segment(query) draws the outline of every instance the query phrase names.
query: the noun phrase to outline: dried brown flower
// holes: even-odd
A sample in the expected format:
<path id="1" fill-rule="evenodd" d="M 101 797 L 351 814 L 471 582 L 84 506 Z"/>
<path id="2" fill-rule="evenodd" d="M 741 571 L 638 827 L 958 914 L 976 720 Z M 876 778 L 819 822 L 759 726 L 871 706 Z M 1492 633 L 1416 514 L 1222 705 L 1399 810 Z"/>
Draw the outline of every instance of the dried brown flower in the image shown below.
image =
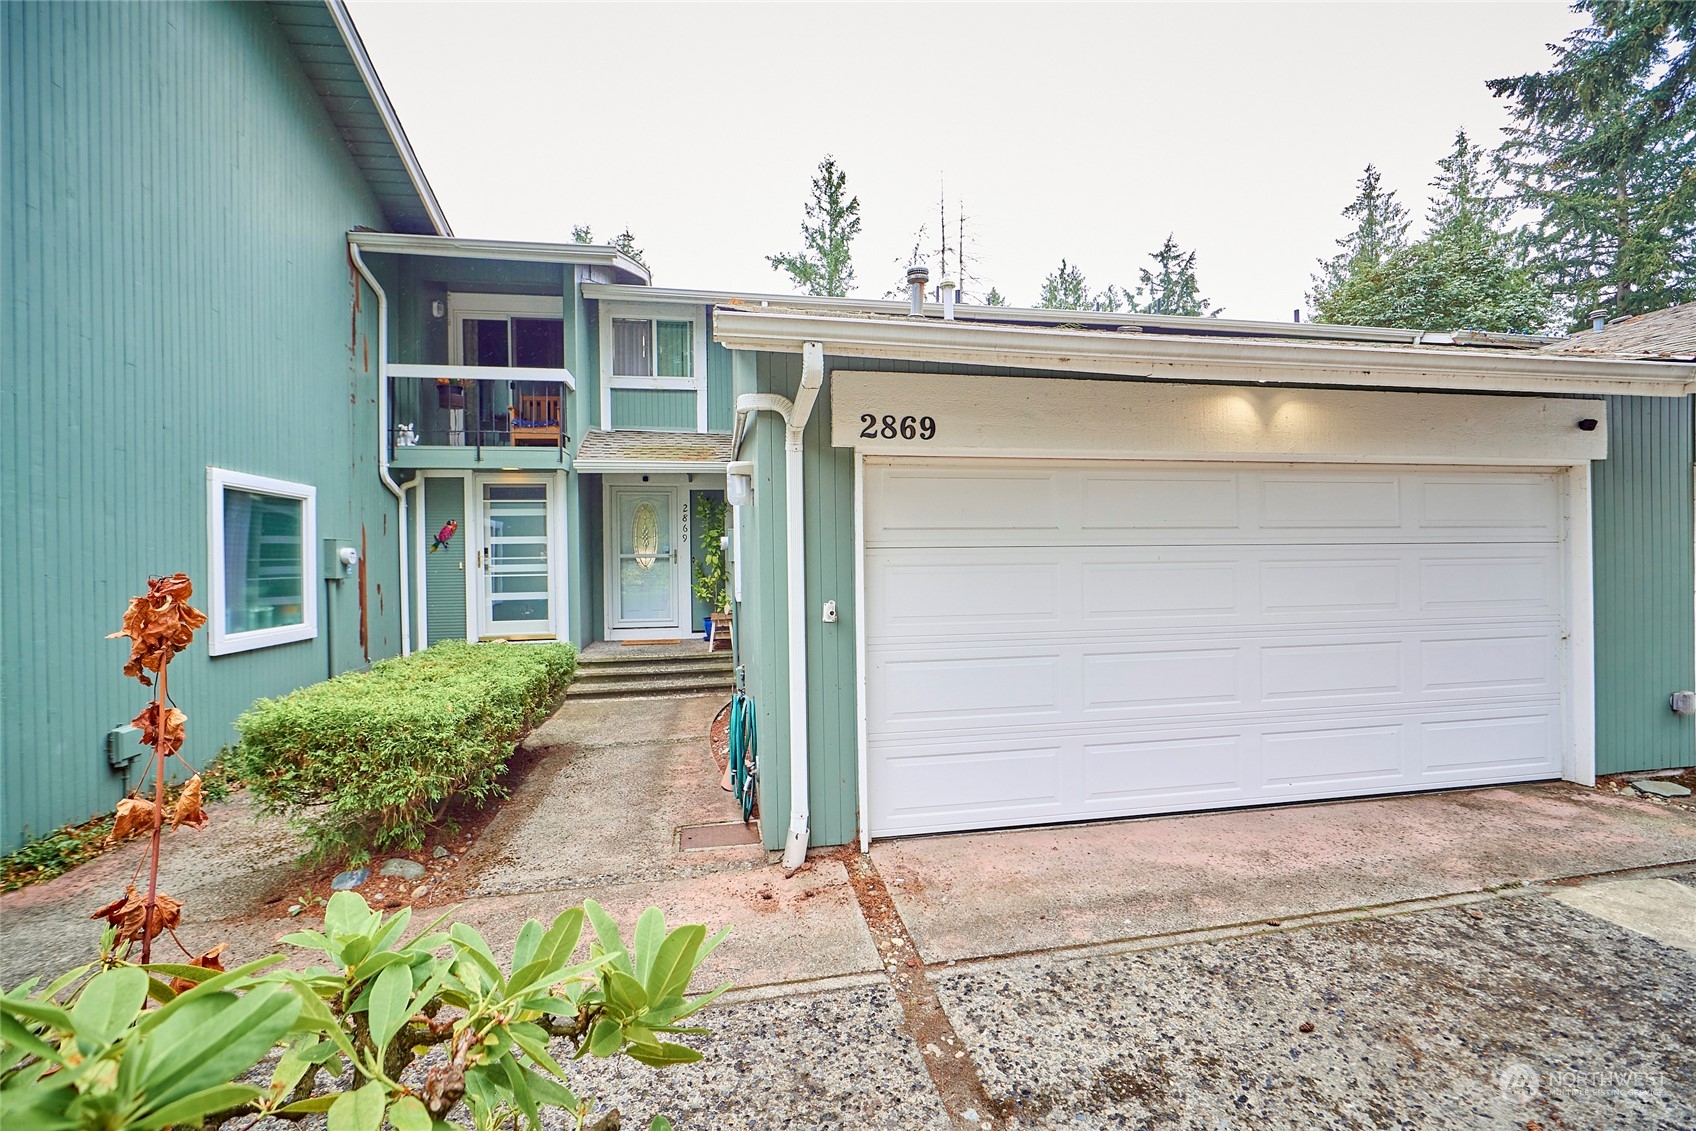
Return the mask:
<path id="1" fill-rule="evenodd" d="M 156 807 L 153 802 L 137 798 L 127 797 L 118 801 L 113 831 L 109 838 L 109 842 L 116 843 L 137 832 L 150 832 L 154 827 L 156 816 Z"/>
<path id="2" fill-rule="evenodd" d="M 117 940 L 121 944 L 140 938 L 145 931 L 149 940 L 165 930 L 174 930 L 181 922 L 181 904 L 163 892 L 156 893 L 151 925 L 146 922 L 146 898 L 138 894 L 134 885 L 128 885 L 125 896 L 100 908 L 91 915 L 91 919 L 104 919 L 110 924 L 118 928 Z"/>
<path id="3" fill-rule="evenodd" d="M 200 774 L 194 774 L 183 786 L 173 811 L 171 827 L 175 829 L 185 824 L 196 829 L 203 829 L 209 823 L 209 819 L 203 808 L 202 793 L 202 780 Z"/>
<path id="4" fill-rule="evenodd" d="M 130 657 L 124 668 L 124 675 L 136 677 L 145 687 L 153 684 L 146 671 L 156 672 L 191 642 L 194 632 L 206 623 L 206 615 L 186 603 L 192 592 L 192 583 L 186 574 L 178 573 L 169 577 L 149 579 L 147 594 L 132 598 L 124 615 L 122 629 L 107 638 L 128 637 L 132 641 Z"/>
<path id="5" fill-rule="evenodd" d="M 219 943 L 207 952 L 191 960 L 187 965 L 223 973 L 225 969 L 219 957 L 227 947 L 228 943 Z M 180 993 L 193 988 L 197 983 L 186 978 L 176 977 L 169 984 L 173 992 Z"/>

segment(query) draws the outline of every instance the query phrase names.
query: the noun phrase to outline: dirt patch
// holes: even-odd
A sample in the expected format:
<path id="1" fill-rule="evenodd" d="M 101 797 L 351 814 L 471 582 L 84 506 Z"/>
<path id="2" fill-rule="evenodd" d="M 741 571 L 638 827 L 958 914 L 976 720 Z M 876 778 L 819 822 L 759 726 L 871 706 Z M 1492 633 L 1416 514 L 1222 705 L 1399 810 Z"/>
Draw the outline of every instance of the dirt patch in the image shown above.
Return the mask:
<path id="1" fill-rule="evenodd" d="M 1634 800 L 1692 811 L 1696 811 L 1696 766 L 1660 771 L 1641 771 L 1601 776 L 1596 779 L 1596 788 L 1602 791 L 1615 793 Z M 1693 792 L 1689 795 L 1673 798 L 1662 798 L 1643 794 L 1632 788 L 1632 783 L 1639 780 L 1671 783 L 1683 786 Z"/>
<path id="2" fill-rule="evenodd" d="M 832 855 L 844 865 L 865 921 L 877 947 L 885 975 L 903 1010 L 906 1033 L 918 1048 L 945 1107 L 960 1126 L 999 1126 L 1010 1109 L 987 1094 L 974 1058 L 948 1018 L 908 932 L 871 857 L 850 845 L 836 850 Z M 963 1112 L 974 1111 L 979 1121 L 964 1121 Z"/>
<path id="3" fill-rule="evenodd" d="M 405 906 L 420 908 L 450 905 L 462 899 L 464 884 L 458 874 L 459 867 L 502 810 L 505 796 L 490 799 L 480 806 L 468 801 L 451 806 L 442 823 L 431 832 L 419 850 L 376 853 L 369 863 L 371 878 L 355 890 L 375 909 L 390 910 Z M 263 914 L 275 918 L 321 921 L 324 904 L 333 892 L 332 881 L 349 866 L 344 862 L 295 873 L 287 882 L 274 889 L 265 899 Z M 521 746 L 507 762 L 507 770 L 498 781 L 508 795 L 516 794 L 529 776 L 557 749 Z M 378 875 L 383 862 L 394 859 L 410 860 L 423 866 L 427 873 L 420 880 Z"/>

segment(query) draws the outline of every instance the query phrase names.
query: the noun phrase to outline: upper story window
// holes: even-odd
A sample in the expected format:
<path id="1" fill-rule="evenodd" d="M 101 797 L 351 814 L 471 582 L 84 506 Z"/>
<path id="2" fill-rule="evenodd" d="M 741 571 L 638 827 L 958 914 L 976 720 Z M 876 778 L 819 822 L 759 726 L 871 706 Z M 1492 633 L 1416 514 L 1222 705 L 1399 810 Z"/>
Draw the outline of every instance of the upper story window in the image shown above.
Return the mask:
<path id="1" fill-rule="evenodd" d="M 316 599 L 318 584 L 314 486 L 213 468 L 208 468 L 208 520 L 210 553 L 210 654 L 221 655 L 313 638 L 317 636 Z"/>
<path id="2" fill-rule="evenodd" d="M 605 303 L 600 310 L 602 429 L 635 428 L 705 432 L 707 428 L 706 385 L 707 324 L 705 308 L 667 304 Z"/>

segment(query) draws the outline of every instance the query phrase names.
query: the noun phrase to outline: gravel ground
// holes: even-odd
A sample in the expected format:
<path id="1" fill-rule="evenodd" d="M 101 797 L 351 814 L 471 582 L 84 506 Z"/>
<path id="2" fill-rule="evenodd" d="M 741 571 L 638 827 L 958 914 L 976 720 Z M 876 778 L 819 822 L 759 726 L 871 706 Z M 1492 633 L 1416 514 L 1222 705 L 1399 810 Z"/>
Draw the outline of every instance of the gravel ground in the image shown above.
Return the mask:
<path id="1" fill-rule="evenodd" d="M 1540 897 L 1521 898 L 1111 957 L 991 962 L 940 977 L 940 998 L 977 1060 L 989 1091 L 1023 1127 L 1366 1128 L 1696 1128 L 1696 1015 L 1689 1003 L 1696 958 Z"/>
<path id="2" fill-rule="evenodd" d="M 616 1106 L 626 1116 L 625 1125 L 645 1128 L 652 1113 L 666 1113 L 680 1129 L 854 1128 L 917 1131 L 952 1128 L 916 1049 L 901 1031 L 902 1012 L 888 986 L 877 985 L 818 994 L 710 1007 L 699 1019 L 712 1035 L 688 1040 L 707 1054 L 701 1063 L 656 1071 L 623 1057 L 603 1061 L 587 1058 L 569 1065 L 574 1090 L 597 1098 L 597 1112 Z M 561 1041 L 555 1055 L 568 1055 L 570 1047 Z"/>

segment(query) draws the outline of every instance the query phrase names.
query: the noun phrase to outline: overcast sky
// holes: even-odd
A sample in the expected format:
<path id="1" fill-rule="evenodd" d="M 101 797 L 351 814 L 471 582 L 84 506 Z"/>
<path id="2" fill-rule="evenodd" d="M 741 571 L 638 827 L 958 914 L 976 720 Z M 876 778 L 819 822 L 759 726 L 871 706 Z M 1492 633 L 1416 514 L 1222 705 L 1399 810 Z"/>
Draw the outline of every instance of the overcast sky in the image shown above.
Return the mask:
<path id="1" fill-rule="evenodd" d="M 1197 252 L 1201 290 L 1232 317 L 1286 319 L 1302 301 L 1317 257 L 1331 252 L 1363 165 L 1375 162 L 1400 199 L 1422 216 L 1431 177 L 1459 127 L 1492 146 L 1508 116 L 1483 81 L 1548 65 L 1547 48 L 1584 22 L 1559 3 L 1150 4 L 1090 5 L 416 3 L 405 0 L 352 0 L 349 8 L 456 235 L 565 242 L 574 224 L 591 224 L 600 243 L 629 225 L 662 286 L 788 292 L 763 256 L 796 248 L 809 179 L 822 155 L 834 153 L 862 204 L 863 232 L 855 247 L 858 293 L 878 296 L 895 285 L 921 223 L 935 247 L 939 191 L 945 188 L 951 229 L 962 201 L 973 297 L 994 284 L 1017 305 L 1028 305 L 1062 256 L 1081 266 L 1092 288 L 1130 284 L 1169 231 Z"/>

